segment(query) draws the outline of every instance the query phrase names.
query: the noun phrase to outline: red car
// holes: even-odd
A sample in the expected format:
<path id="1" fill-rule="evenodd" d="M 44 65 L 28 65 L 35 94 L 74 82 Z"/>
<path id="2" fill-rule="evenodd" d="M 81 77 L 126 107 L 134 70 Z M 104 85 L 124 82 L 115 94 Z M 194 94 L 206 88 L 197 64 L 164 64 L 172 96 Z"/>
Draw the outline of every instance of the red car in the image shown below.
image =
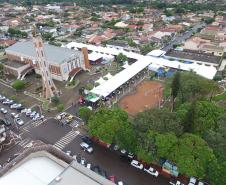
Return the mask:
<path id="1" fill-rule="evenodd" d="M 109 176 L 108 179 L 114 183 L 116 183 L 116 177 L 112 175 L 113 176 Z"/>

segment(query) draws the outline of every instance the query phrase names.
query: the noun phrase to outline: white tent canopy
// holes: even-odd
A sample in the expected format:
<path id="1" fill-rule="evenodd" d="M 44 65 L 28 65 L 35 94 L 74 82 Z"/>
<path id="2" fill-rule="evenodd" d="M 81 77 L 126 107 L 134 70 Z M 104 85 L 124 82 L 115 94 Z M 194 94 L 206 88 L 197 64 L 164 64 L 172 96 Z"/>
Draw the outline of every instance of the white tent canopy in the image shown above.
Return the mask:
<path id="1" fill-rule="evenodd" d="M 107 79 L 111 79 L 113 77 L 109 72 L 108 74 L 103 77 L 105 78 L 106 76 Z"/>
<path id="2" fill-rule="evenodd" d="M 95 81 L 96 83 L 103 84 L 105 82 L 106 82 L 101 76 L 99 79 Z"/>
<path id="3" fill-rule="evenodd" d="M 91 90 L 91 92 L 100 96 L 106 97 L 107 96 L 111 93 L 129 80 L 133 77 L 138 73 L 147 67 L 150 63 L 151 62 L 147 61 L 143 60 L 145 61 L 138 61 L 134 63 L 127 68 L 117 74 L 104 83 L 95 88 Z"/>
<path id="4" fill-rule="evenodd" d="M 87 49 L 93 51 L 98 52 L 102 54 L 117 55 L 120 53 L 122 53 L 128 57 L 129 58 L 135 59 L 140 64 L 144 63 L 144 61 L 148 62 L 150 64 L 155 64 L 160 66 L 173 68 L 182 70 L 189 71 L 191 70 L 204 77 L 209 79 L 213 79 L 217 71 L 215 67 L 211 66 L 200 65 L 192 63 L 193 64 L 188 64 L 182 63 L 178 61 L 171 61 L 163 58 L 150 56 L 145 56 L 137 53 L 124 51 L 125 50 L 119 50 L 114 48 L 97 46 L 80 43 L 72 42 L 66 45 L 67 48 L 80 48 L 87 47 Z M 153 53 L 157 56 L 160 52 L 161 51 L 157 51 Z"/>

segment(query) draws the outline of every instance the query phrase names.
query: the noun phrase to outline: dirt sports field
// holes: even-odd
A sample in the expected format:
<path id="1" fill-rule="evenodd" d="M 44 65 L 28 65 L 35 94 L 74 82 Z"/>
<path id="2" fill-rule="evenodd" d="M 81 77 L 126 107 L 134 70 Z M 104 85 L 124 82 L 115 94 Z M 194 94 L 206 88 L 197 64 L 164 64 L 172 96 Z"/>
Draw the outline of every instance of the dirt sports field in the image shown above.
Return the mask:
<path id="1" fill-rule="evenodd" d="M 139 84 L 134 92 L 122 98 L 119 103 L 119 106 L 131 115 L 131 116 L 137 114 L 135 113 L 142 112 L 144 109 L 158 107 L 162 99 L 162 97 L 163 87 L 161 83 L 154 81 L 143 81 L 143 82 Z"/>

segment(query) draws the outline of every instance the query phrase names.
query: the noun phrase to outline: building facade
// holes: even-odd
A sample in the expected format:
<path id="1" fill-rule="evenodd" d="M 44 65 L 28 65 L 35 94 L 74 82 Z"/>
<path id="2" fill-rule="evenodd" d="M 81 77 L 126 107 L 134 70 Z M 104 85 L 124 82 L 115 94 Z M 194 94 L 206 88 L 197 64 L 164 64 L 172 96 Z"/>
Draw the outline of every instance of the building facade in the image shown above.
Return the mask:
<path id="1" fill-rule="evenodd" d="M 49 69 L 51 73 L 53 79 L 60 81 L 65 81 L 69 79 L 69 73 L 77 68 L 79 68 L 84 70 L 88 70 L 87 66 L 89 66 L 85 64 L 84 54 L 80 51 L 76 51 L 64 48 L 54 46 L 46 44 L 44 44 L 44 48 L 45 56 L 48 61 L 49 65 Z M 26 69 L 30 68 L 34 69 L 37 74 L 40 74 L 40 69 L 38 65 L 37 58 L 33 44 L 30 40 L 25 42 L 18 42 L 15 44 L 7 48 L 5 51 L 7 58 L 10 63 L 14 63 L 15 62 L 23 64 L 27 66 L 23 71 L 18 71 L 18 78 L 22 77 L 26 74 L 27 70 Z M 9 68 L 6 64 L 4 68 Z M 12 65 L 10 66 L 11 70 L 12 70 Z M 16 70 L 18 69 L 13 69 Z"/>

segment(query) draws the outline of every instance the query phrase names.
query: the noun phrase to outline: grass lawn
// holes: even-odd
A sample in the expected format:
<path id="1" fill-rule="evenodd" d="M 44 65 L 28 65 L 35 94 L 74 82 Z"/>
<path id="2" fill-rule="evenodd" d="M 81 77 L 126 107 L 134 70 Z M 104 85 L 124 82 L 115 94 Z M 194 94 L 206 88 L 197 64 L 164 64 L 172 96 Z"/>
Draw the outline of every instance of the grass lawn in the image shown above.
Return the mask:
<path id="1" fill-rule="evenodd" d="M 226 101 L 226 92 L 223 93 L 223 94 L 213 97 L 213 100 L 216 101 L 220 101 L 221 100 Z"/>

